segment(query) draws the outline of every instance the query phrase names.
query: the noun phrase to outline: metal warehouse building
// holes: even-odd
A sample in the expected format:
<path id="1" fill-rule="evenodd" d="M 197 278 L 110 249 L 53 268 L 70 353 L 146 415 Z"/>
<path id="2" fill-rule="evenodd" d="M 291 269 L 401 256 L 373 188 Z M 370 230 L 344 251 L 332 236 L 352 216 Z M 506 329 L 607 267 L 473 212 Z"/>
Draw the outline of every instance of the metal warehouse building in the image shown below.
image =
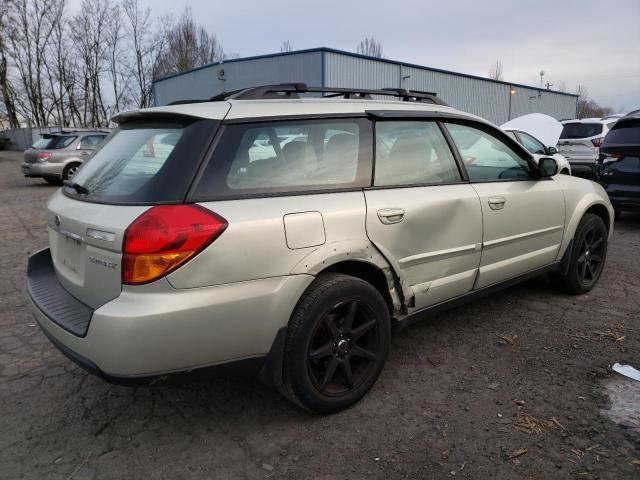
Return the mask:
<path id="1" fill-rule="evenodd" d="M 575 119 L 578 96 L 535 87 L 495 80 L 381 58 L 375 58 L 328 48 L 312 49 L 228 60 L 172 75 L 155 81 L 153 85 L 155 106 L 161 106 L 177 100 L 208 98 L 219 93 L 259 85 L 292 82 L 303 82 L 311 86 L 319 86 L 374 89 L 383 88 L 402 88 L 413 90 L 436 92 L 438 96 L 455 108 L 481 116 L 498 125 L 518 116 L 530 113 L 544 113 L 559 119 Z"/>

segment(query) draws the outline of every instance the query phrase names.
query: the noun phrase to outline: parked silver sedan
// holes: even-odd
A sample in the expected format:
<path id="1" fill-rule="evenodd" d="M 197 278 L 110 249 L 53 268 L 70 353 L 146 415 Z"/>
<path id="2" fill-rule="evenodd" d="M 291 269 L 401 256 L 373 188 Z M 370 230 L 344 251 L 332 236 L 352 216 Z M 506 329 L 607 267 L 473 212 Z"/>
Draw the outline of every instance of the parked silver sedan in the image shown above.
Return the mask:
<path id="1" fill-rule="evenodd" d="M 104 140 L 110 133 L 105 130 L 90 130 L 86 131 L 66 130 L 59 133 L 46 135 L 35 143 L 32 147 L 24 152 L 24 161 L 20 166 L 25 177 L 36 178 L 43 178 L 50 184 L 60 184 L 65 180 L 69 180 L 83 163 Z"/>

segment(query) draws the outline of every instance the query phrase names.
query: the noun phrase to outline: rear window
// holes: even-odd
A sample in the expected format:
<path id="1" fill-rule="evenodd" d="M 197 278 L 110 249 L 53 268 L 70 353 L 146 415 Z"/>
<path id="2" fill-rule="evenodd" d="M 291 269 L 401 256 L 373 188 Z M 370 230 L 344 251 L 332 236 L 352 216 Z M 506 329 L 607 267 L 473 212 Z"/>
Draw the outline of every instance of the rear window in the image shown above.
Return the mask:
<path id="1" fill-rule="evenodd" d="M 77 138 L 77 136 L 53 136 L 50 140 L 46 147 L 48 149 L 62 149 L 67 147 L 71 145 Z"/>
<path id="2" fill-rule="evenodd" d="M 88 191 L 81 194 L 75 188 L 65 187 L 65 193 L 79 199 L 104 203 L 127 204 L 176 203 L 184 200 L 186 193 L 204 153 L 219 123 L 214 120 L 172 119 L 171 120 L 137 121 L 124 124 L 82 167 L 73 178 L 74 182 Z"/>
<path id="3" fill-rule="evenodd" d="M 299 120 L 226 125 L 213 156 L 206 167 L 194 193 L 194 199 L 200 200 L 293 192 L 305 192 L 368 186 L 371 180 L 371 126 L 369 121 L 364 119 L 335 119 L 331 120 Z"/>
<path id="4" fill-rule="evenodd" d="M 564 125 L 563 130 L 560 136 L 561 139 L 570 139 L 587 138 L 599 135 L 603 132 L 603 125 L 599 123 L 568 123 Z"/>
<path id="5" fill-rule="evenodd" d="M 629 121 L 622 121 L 616 124 L 609 132 L 605 138 L 604 144 L 625 145 L 631 145 L 640 146 L 640 120 L 633 120 Z"/>
<path id="6" fill-rule="evenodd" d="M 38 140 L 31 146 L 31 148 L 38 149 L 43 149 L 47 147 L 51 140 L 51 138 L 42 138 Z"/>

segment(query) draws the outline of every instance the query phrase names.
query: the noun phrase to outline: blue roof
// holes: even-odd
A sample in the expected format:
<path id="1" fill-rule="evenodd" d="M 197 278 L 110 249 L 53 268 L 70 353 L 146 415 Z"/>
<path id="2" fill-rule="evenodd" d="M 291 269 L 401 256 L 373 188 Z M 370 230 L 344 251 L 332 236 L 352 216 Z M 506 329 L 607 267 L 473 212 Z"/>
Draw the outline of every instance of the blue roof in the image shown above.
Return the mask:
<path id="1" fill-rule="evenodd" d="M 204 65 L 191 69 L 168 75 L 155 80 L 151 83 L 155 83 L 218 65 L 251 60 L 272 58 L 293 55 L 323 52 L 332 53 L 370 60 L 385 63 L 410 67 L 465 77 L 504 85 L 548 91 L 553 93 L 576 97 L 580 95 L 564 92 L 560 92 L 556 90 L 544 89 L 540 87 L 492 79 L 485 77 L 436 68 L 384 58 L 374 57 L 346 51 L 327 47 L 318 47 L 315 48 L 252 56 L 239 58 L 229 59 Z"/>

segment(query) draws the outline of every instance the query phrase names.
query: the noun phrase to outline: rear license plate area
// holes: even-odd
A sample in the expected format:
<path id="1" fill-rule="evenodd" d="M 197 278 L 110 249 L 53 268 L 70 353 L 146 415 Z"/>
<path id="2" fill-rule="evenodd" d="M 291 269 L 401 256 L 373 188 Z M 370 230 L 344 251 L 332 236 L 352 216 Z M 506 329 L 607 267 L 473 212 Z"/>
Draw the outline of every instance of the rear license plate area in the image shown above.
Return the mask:
<path id="1" fill-rule="evenodd" d="M 61 263 L 66 269 L 77 275 L 81 275 L 81 260 L 84 255 L 84 246 L 81 241 L 72 238 L 68 236 L 63 236 L 61 244 L 61 252 L 60 250 Z"/>

